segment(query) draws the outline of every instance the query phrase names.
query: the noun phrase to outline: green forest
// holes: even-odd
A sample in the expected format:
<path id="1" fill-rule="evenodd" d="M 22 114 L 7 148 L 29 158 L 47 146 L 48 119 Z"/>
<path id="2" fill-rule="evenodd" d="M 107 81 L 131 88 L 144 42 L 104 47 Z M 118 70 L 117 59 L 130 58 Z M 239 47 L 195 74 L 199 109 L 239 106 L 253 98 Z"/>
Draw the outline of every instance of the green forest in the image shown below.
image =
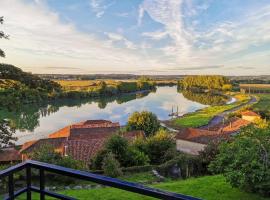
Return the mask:
<path id="1" fill-rule="evenodd" d="M 222 90 L 224 91 L 232 89 L 231 88 L 230 80 L 225 77 L 220 75 L 192 75 L 190 76 L 186 76 L 183 80 L 179 81 L 179 87 L 185 90 L 220 90 L 218 91 Z"/>

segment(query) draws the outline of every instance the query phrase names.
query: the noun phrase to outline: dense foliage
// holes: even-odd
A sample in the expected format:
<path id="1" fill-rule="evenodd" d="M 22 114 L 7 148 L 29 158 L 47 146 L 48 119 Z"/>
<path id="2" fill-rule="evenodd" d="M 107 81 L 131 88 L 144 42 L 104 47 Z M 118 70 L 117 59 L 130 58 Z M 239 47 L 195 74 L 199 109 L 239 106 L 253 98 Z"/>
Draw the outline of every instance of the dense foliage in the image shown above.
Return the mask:
<path id="1" fill-rule="evenodd" d="M 218 75 L 194 75 L 190 76 L 186 76 L 180 83 L 182 84 L 182 88 L 186 90 L 193 89 L 199 89 L 206 90 L 204 89 L 213 90 L 228 90 L 232 87 L 230 87 L 230 83 L 228 79 L 226 77 Z"/>
<path id="2" fill-rule="evenodd" d="M 138 139 L 138 140 L 134 142 L 133 146 L 137 149 L 142 152 L 149 157 L 150 161 L 150 164 L 160 164 L 165 162 L 173 158 L 177 153 L 175 152 L 176 146 L 175 142 L 172 136 L 166 131 L 161 129 L 154 135 L 145 139 Z"/>
<path id="3" fill-rule="evenodd" d="M 49 145 L 45 145 L 43 146 L 42 146 L 29 155 L 28 155 L 31 159 L 36 160 L 42 162 L 58 165 L 65 167 L 76 169 L 84 169 L 84 165 L 79 161 L 75 160 L 72 158 L 68 156 L 63 156 L 59 153 L 55 151 L 53 147 Z"/>
<path id="4" fill-rule="evenodd" d="M 120 167 L 120 163 L 118 161 L 115 157 L 113 153 L 109 152 L 105 157 L 103 161 L 102 169 L 104 170 L 104 174 L 111 177 L 117 177 L 122 175 L 123 174 Z"/>
<path id="5" fill-rule="evenodd" d="M 254 126 L 249 126 L 241 130 L 240 134 L 236 136 L 230 141 L 225 142 L 221 144 L 219 149 L 219 153 L 214 161 L 210 165 L 210 170 L 215 173 L 223 173 L 226 178 L 234 187 L 238 187 L 244 190 L 262 194 L 265 195 L 270 196 L 270 134 L 270 128 L 261 129 Z"/>
<path id="6" fill-rule="evenodd" d="M 143 112 L 135 112 L 129 117 L 127 125 L 127 129 L 130 130 L 143 130 L 147 136 L 152 135 L 159 129 L 160 125 L 159 121 L 158 121 L 157 117 L 154 113 L 146 111 L 141 111 Z"/>
<path id="7" fill-rule="evenodd" d="M 0 149 L 8 146 L 13 145 L 13 142 L 17 139 L 12 135 L 16 132 L 15 131 L 14 129 L 10 127 L 9 121 L 1 119 L 0 122 Z"/>
<path id="8" fill-rule="evenodd" d="M 98 170 L 103 169 L 104 159 L 109 155 L 107 154 L 112 154 L 114 158 L 119 163 L 121 167 L 140 166 L 149 164 L 149 160 L 148 156 L 134 148 L 132 146 L 128 141 L 127 139 L 122 136 L 115 134 L 107 140 L 104 149 L 103 149 L 96 154 L 96 155 L 91 161 L 90 167 L 93 169 Z"/>

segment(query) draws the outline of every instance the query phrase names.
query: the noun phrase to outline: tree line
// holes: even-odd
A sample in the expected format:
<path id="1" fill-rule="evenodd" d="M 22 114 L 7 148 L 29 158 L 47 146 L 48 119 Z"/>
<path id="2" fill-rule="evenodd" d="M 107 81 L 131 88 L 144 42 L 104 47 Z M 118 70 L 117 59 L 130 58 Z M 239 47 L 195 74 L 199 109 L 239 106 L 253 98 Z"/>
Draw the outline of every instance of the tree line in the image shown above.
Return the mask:
<path id="1" fill-rule="evenodd" d="M 222 90 L 222 91 L 231 89 L 231 85 L 229 79 L 223 76 L 219 75 L 190 75 L 192 76 L 187 76 L 182 80 L 178 82 L 179 87 L 185 90 L 220 90 L 218 91 Z"/>

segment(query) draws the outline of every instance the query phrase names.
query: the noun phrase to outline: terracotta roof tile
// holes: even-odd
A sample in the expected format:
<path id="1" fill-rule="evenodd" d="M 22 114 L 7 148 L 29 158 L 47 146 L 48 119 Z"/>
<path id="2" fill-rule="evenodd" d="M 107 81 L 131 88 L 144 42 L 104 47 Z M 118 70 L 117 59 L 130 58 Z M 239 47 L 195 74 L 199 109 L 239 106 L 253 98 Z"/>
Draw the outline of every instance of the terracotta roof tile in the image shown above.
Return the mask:
<path id="1" fill-rule="evenodd" d="M 202 129 L 188 128 L 185 129 L 177 133 L 176 137 L 175 135 L 176 140 L 186 140 L 194 142 L 203 144 L 207 144 L 211 141 L 215 140 L 219 140 L 223 138 L 227 138 L 229 136 L 226 134 L 222 134 L 217 131 L 210 131 Z"/>
<path id="2" fill-rule="evenodd" d="M 13 148 L 6 148 L 8 149 L 4 149 L 0 151 L 0 162 L 8 162 L 17 161 L 21 161 L 21 159 L 20 152 L 17 150 Z"/>
<path id="3" fill-rule="evenodd" d="M 82 161 L 86 163 L 89 162 L 90 158 L 92 158 L 97 152 L 103 148 L 105 141 L 106 140 L 100 139 L 92 139 L 90 140 L 71 140 L 67 141 L 65 145 L 67 149 L 66 148 L 67 152 L 66 153 L 74 159 Z"/>
<path id="4" fill-rule="evenodd" d="M 240 114 L 243 116 L 253 116 L 260 117 L 260 115 L 252 111 L 248 111 L 250 110 L 246 111 L 245 111 Z"/>
<path id="5" fill-rule="evenodd" d="M 41 139 L 35 142 L 30 146 L 28 146 L 28 147 L 21 150 L 20 152 L 23 153 L 27 153 L 34 152 L 35 150 L 40 148 L 44 146 L 51 146 L 55 149 L 60 149 L 64 147 L 64 144 L 67 139 L 68 138 L 63 137 L 61 138 L 49 138 Z"/>

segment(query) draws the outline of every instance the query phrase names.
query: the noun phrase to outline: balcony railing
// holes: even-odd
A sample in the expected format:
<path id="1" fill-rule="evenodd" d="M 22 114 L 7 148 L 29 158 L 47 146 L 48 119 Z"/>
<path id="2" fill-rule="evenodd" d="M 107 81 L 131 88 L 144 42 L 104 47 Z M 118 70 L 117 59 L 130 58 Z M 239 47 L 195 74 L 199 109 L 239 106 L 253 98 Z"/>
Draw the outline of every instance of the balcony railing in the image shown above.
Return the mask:
<path id="1" fill-rule="evenodd" d="M 7 200 L 12 200 L 21 195 L 25 193 L 27 194 L 27 200 L 31 200 L 32 192 L 38 192 L 41 200 L 45 200 L 45 196 L 53 197 L 57 199 L 68 200 L 73 200 L 77 198 L 75 198 L 56 193 L 45 189 L 45 172 L 50 172 L 75 178 L 82 180 L 89 181 L 108 186 L 147 196 L 154 197 L 160 199 L 166 199 L 170 200 L 174 199 L 181 200 L 198 200 L 200 199 L 180 194 L 169 192 L 164 191 L 157 189 L 152 188 L 135 183 L 124 181 L 117 179 L 95 174 L 84 171 L 76 170 L 55 165 L 30 160 L 11 167 L 0 172 L 0 179 L 3 179 L 4 177 L 8 177 L 8 193 L 4 199 Z M 14 173 L 18 172 L 24 170 L 25 170 L 26 176 L 26 187 L 20 189 L 15 191 L 14 187 L 15 183 L 14 178 Z M 39 187 L 32 186 L 32 169 L 36 169 L 39 170 Z"/>

